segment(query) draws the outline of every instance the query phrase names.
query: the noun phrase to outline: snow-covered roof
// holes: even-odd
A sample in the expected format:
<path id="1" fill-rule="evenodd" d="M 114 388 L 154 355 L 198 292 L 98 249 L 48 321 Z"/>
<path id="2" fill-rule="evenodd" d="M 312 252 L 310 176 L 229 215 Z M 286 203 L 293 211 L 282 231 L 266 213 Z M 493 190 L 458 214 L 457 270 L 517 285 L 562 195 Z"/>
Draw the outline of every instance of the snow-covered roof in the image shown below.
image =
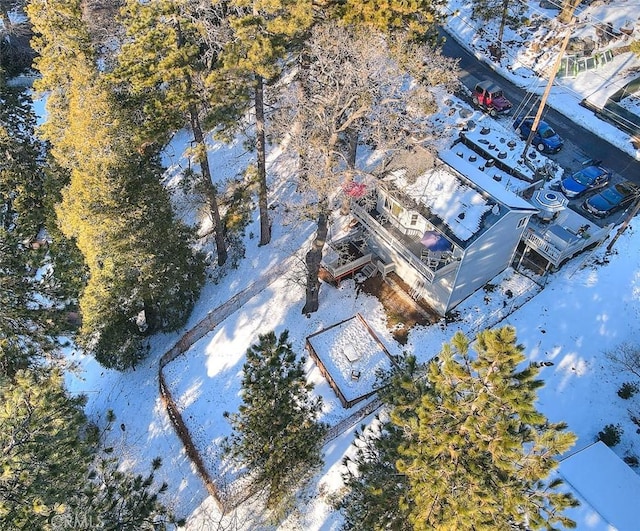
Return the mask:
<path id="1" fill-rule="evenodd" d="M 420 175 L 414 180 L 407 180 L 405 170 L 396 170 L 393 174 L 396 180 L 396 184 L 407 195 L 417 203 L 426 206 L 433 214 L 437 215 L 459 240 L 466 241 L 478 232 L 484 214 L 494 206 L 488 199 L 471 186 L 462 181 L 448 165 L 440 165 Z"/>
<path id="2" fill-rule="evenodd" d="M 505 188 L 503 184 L 499 183 L 481 171 L 472 164 L 457 155 L 451 148 L 450 150 L 442 151 L 439 155 L 441 159 L 466 177 L 481 189 L 488 193 L 497 201 L 512 209 L 536 211 L 538 210 L 528 202 Z"/>
<path id="3" fill-rule="evenodd" d="M 456 153 L 456 155 L 463 158 L 480 171 L 484 171 L 487 175 L 500 184 L 504 188 L 518 195 L 532 186 L 532 183 L 522 180 L 515 176 L 511 175 L 506 171 L 500 168 L 472 149 L 460 141 L 448 150 Z"/>
<path id="4" fill-rule="evenodd" d="M 559 473 L 570 486 L 605 520 L 615 529 L 621 531 L 631 531 L 639 529 L 640 515 L 638 508 L 638 493 L 640 493 L 640 477 L 606 445 L 599 441 L 575 453 L 561 461 L 559 467 Z"/>

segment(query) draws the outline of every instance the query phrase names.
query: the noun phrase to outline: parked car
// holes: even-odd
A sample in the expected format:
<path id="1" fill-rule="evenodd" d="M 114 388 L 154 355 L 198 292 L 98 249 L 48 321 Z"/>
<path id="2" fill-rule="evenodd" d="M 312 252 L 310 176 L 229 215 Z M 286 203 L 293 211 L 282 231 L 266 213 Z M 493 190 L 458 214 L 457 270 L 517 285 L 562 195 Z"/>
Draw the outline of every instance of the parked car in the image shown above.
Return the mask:
<path id="1" fill-rule="evenodd" d="M 589 191 L 604 187 L 609 183 L 611 176 L 611 171 L 599 165 L 599 163 L 592 163 L 575 173 L 571 176 L 566 178 L 561 181 L 560 186 L 561 190 L 567 198 L 575 198 Z"/>
<path id="2" fill-rule="evenodd" d="M 541 152 L 553 154 L 559 152 L 564 143 L 560 136 L 554 130 L 549 124 L 541 120 L 538 123 L 537 129 L 532 139 L 532 144 Z M 523 139 L 528 139 L 534 122 L 534 117 L 520 117 L 515 120 L 513 126 L 519 136 Z"/>
<path id="3" fill-rule="evenodd" d="M 617 184 L 614 184 L 606 188 L 597 194 L 585 200 L 583 204 L 584 209 L 594 215 L 600 217 L 604 217 L 616 211 L 624 208 L 640 196 L 640 187 L 634 183 L 628 181 L 624 181 Z"/>
<path id="4" fill-rule="evenodd" d="M 504 95 L 502 89 L 491 81 L 486 80 L 476 84 L 473 91 L 472 100 L 474 105 L 484 110 L 494 117 L 500 114 L 508 114 L 512 108 L 512 104 Z"/>

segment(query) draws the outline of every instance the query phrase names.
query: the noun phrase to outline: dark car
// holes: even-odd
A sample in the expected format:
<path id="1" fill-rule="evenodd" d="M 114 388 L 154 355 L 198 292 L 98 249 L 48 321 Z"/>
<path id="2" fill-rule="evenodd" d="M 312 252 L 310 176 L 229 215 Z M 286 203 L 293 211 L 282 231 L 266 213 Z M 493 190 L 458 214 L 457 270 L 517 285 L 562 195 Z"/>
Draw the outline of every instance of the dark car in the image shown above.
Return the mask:
<path id="1" fill-rule="evenodd" d="M 496 116 L 499 114 L 508 114 L 512 108 L 512 104 L 504 95 L 502 89 L 491 81 L 487 80 L 476 84 L 473 91 L 472 100 L 474 105 L 486 111 L 492 116 Z"/>
<path id="2" fill-rule="evenodd" d="M 609 183 L 611 176 L 611 171 L 596 164 L 585 167 L 572 175 L 562 180 L 560 184 L 561 190 L 567 198 L 574 198 L 579 196 L 588 191 L 594 190 L 605 186 Z"/>
<path id="3" fill-rule="evenodd" d="M 624 181 L 617 184 L 612 185 L 606 188 L 597 194 L 585 200 L 583 204 L 584 209 L 594 215 L 600 217 L 604 217 L 612 213 L 629 205 L 635 199 L 639 197 L 640 189 L 635 183 Z"/>
<path id="4" fill-rule="evenodd" d="M 553 154 L 559 152 L 563 145 L 563 141 L 550 125 L 543 121 L 539 121 L 537 128 L 532 139 L 532 144 L 541 152 Z M 517 133 L 521 138 L 526 140 L 531 132 L 534 120 L 532 117 L 519 117 L 514 122 L 513 126 Z"/>

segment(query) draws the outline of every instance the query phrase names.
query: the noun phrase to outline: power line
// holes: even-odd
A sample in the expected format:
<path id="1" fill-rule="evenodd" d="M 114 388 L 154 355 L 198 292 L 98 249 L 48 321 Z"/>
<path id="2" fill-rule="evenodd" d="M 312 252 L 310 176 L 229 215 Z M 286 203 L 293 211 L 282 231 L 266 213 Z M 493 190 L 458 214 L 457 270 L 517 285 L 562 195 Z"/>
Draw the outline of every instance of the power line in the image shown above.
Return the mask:
<path id="1" fill-rule="evenodd" d="M 511 63 L 520 62 L 519 58 L 507 47 L 503 39 L 492 38 L 487 40 L 491 44 L 499 43 L 501 47 L 506 49 L 501 53 L 508 56 L 513 61 Z M 618 89 L 622 89 L 626 86 L 617 81 L 613 81 L 609 78 L 605 77 L 596 71 L 589 71 L 603 81 L 613 86 Z M 586 99 L 583 94 L 579 92 L 572 87 L 564 84 L 560 85 L 554 82 L 554 85 L 561 88 L 582 100 Z M 479 33 L 480 28 L 471 23 L 457 11 L 453 18 L 458 18 L 461 22 L 474 31 L 475 33 Z M 609 113 L 624 123 L 633 126 L 632 122 L 613 110 L 608 109 Z M 528 5 L 522 0 L 518 0 L 533 11 L 543 14 L 547 20 L 552 20 L 548 15 L 541 10 Z M 527 66 L 533 75 L 536 82 L 545 78 L 536 70 L 531 67 Z M 524 90 L 528 92 L 527 88 Z"/>

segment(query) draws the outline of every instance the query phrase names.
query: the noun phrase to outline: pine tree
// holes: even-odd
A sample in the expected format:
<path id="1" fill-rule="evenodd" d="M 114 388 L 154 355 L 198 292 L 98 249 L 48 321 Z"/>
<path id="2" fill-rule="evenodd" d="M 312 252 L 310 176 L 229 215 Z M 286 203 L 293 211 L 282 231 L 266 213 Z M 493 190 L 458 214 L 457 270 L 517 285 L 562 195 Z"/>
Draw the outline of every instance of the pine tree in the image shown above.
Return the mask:
<path id="1" fill-rule="evenodd" d="M 242 403 L 237 413 L 225 414 L 230 419 L 234 432 L 226 443 L 227 453 L 247 467 L 254 488 L 266 491 L 266 505 L 280 517 L 290 506 L 294 490 L 306 481 L 322 463 L 321 448 L 326 426 L 316 420 L 322 408 L 322 399 L 308 396 L 312 386 L 305 381 L 304 358 L 297 360 L 288 340 L 288 331 L 284 331 L 278 338 L 273 331 L 260 336 L 258 343 L 248 348 L 242 381 Z"/>
<path id="2" fill-rule="evenodd" d="M 96 454 L 96 446 L 101 442 L 96 428 L 88 423 L 83 411 L 84 397 L 69 397 L 63 385 L 63 376 L 59 371 L 41 368 L 34 370 L 20 370 L 11 378 L 0 378 L 0 529 L 9 531 L 43 529 L 103 529 L 136 531 L 167 529 L 171 523 L 179 523 L 159 498 L 167 489 L 167 484 L 155 485 L 154 474 L 161 464 L 159 459 L 154 460 L 150 474 L 142 475 L 119 471 L 119 462 L 110 456 L 110 448 L 104 456 Z"/>
<path id="3" fill-rule="evenodd" d="M 526 5 L 519 2 L 514 2 L 511 0 L 473 0 L 473 17 L 484 21 L 488 21 L 499 18 L 500 20 L 498 34 L 494 42 L 490 47 L 494 56 L 499 60 L 502 53 L 502 43 L 504 31 L 506 25 L 519 25 L 520 17 L 526 12 Z"/>
<path id="4" fill-rule="evenodd" d="M 84 480 L 84 475 L 90 460 L 91 452 L 83 437 L 86 420 L 82 410 L 83 398 L 69 398 L 63 387 L 63 377 L 60 372 L 34 371 L 19 370 L 12 379 L 3 378 L 0 382 L 0 473 L 0 528 L 9 530 L 22 529 L 42 529 L 50 515 L 63 511 L 66 501 L 73 496 Z"/>
<path id="5" fill-rule="evenodd" d="M 45 182 L 42 157 L 43 147 L 35 138 L 35 128 L 36 120 L 29 97 L 23 89 L 8 87 L 0 70 L 0 206 L 0 225 L 18 235 L 19 238 L 30 241 L 35 239 L 44 221 L 43 200 Z"/>
<path id="6" fill-rule="evenodd" d="M 408 508 L 400 503 L 408 489 L 407 477 L 396 469 L 396 464 L 400 457 L 399 448 L 404 440 L 404 432 L 400 422 L 394 423 L 389 422 L 388 414 L 377 415 L 373 423 L 356 434 L 354 445 L 355 455 L 348 457 L 343 461 L 346 471 L 342 476 L 348 493 L 344 498 L 337 500 L 336 508 L 341 509 L 345 519 L 343 529 L 366 531 L 381 529 L 408 530 L 412 529 L 408 517 Z M 381 376 L 379 396 L 389 407 L 393 406 L 395 415 L 400 419 L 411 417 L 425 389 L 422 367 L 417 362 L 415 356 L 407 355 L 401 362 L 400 367 Z"/>
<path id="7" fill-rule="evenodd" d="M 31 45 L 38 54 L 34 64 L 40 75 L 34 82 L 34 89 L 43 94 L 47 93 L 46 106 L 47 120 L 40 128 L 39 133 L 43 139 L 51 142 L 52 152 L 58 162 L 64 167 L 70 169 L 73 153 L 67 154 L 62 148 L 69 144 L 59 140 L 65 138 L 69 124 L 69 103 L 68 99 L 73 75 L 76 65 L 83 67 L 95 61 L 95 54 L 85 25 L 82 20 L 82 12 L 79 0 L 30 0 L 25 8 L 36 35 L 31 41 Z"/>
<path id="8" fill-rule="evenodd" d="M 399 32 L 405 33 L 410 40 L 432 40 L 437 32 L 437 27 L 442 21 L 447 2 L 443 0 L 416 0 L 409 2 L 402 0 L 391 0 L 381 3 L 374 0 L 347 0 L 343 2 L 339 2 L 338 15 L 347 23 L 362 27 L 374 28 L 388 33 Z"/>
<path id="9" fill-rule="evenodd" d="M 99 529 L 125 531 L 162 531 L 168 529 L 175 529 L 175 525 L 183 525 L 184 521 L 176 518 L 172 511 L 161 502 L 160 497 L 169 489 L 166 482 L 156 487 L 154 474 L 161 466 L 161 459 L 157 458 L 152 461 L 151 472 L 145 475 L 123 472 L 118 469 L 119 463 L 113 457 L 103 456 L 95 459 L 89 469 L 87 479 L 78 495 L 71 499 L 65 512 L 57 518 L 59 522 L 68 522 L 71 514 L 84 516 L 84 521 L 93 529 Z"/>
<path id="10" fill-rule="evenodd" d="M 238 14 L 230 15 L 230 25 L 234 32 L 234 37 L 225 48 L 223 62 L 226 70 L 245 72 L 245 77 L 252 86 L 255 115 L 258 183 L 259 187 L 258 200 L 261 230 L 260 245 L 267 245 L 270 240 L 270 225 L 267 205 L 266 154 L 264 95 L 264 83 L 276 80 L 280 74 L 280 70 L 288 49 L 306 33 L 313 23 L 313 2 L 306 0 L 231 0 L 231 5 L 238 8 Z"/>
<path id="11" fill-rule="evenodd" d="M 525 358 L 522 347 L 517 344 L 514 328 L 482 331 L 474 343 L 475 357 L 470 353 L 470 341 L 459 332 L 443 349 L 437 358 L 409 379 L 405 377 L 395 380 L 397 391 L 388 394 L 393 403 L 389 423 L 382 432 L 381 443 L 375 442 L 375 449 L 383 463 L 393 458 L 399 475 L 395 513 L 400 515 L 403 528 L 409 523 L 412 529 L 471 529 L 482 530 L 531 528 L 540 529 L 559 524 L 570 527 L 574 524 L 561 511 L 578 503 L 571 495 L 556 491 L 562 481 L 547 478 L 557 466 L 557 457 L 571 447 L 575 439 L 563 423 L 551 423 L 535 409 L 536 391 L 542 384 L 537 378 L 539 369 L 533 365 L 518 370 Z M 376 503 L 375 497 L 368 495 L 351 498 L 349 494 L 343 503 L 348 515 L 365 512 Z M 362 480 L 349 479 L 348 484 L 375 491 L 380 482 L 367 485 L 366 479 L 375 475 L 369 474 Z M 353 502 L 358 502 L 360 506 L 352 509 Z M 410 391 L 402 398 L 403 389 Z"/>
<path id="12" fill-rule="evenodd" d="M 122 86 L 126 94 L 124 101 L 128 106 L 133 105 L 132 111 L 143 114 L 138 121 L 143 135 L 139 140 L 139 149 L 143 151 L 153 144 L 163 145 L 173 132 L 184 125 L 186 120 L 190 123 L 194 136 L 196 160 L 200 167 L 201 174 L 199 183 L 207 199 L 209 210 L 214 226 L 219 265 L 223 265 L 227 258 L 225 239 L 225 230 L 219 207 L 218 193 L 212 179 L 201 115 L 207 96 L 198 89 L 204 85 L 203 78 L 205 74 L 200 52 L 202 27 L 189 15 L 187 1 L 155 0 L 146 3 L 130 0 L 123 9 L 123 19 L 127 32 L 127 38 L 118 56 L 118 64 L 114 76 Z"/>
<path id="13" fill-rule="evenodd" d="M 35 358 L 46 356 L 52 349 L 53 344 L 47 334 L 51 317 L 36 301 L 60 302 L 50 288 L 50 283 L 44 278 L 36 280 L 34 274 L 46 261 L 45 249 L 39 247 L 40 243 L 34 243 L 46 221 L 44 201 L 46 181 L 42 165 L 43 146 L 34 139 L 35 117 L 28 98 L 23 91 L 7 87 L 0 71 L 0 374 L 11 377 L 21 368 L 29 368 Z"/>
<path id="14" fill-rule="evenodd" d="M 60 134 L 49 138 L 56 161 L 69 173 L 69 183 L 63 189 L 56 213 L 63 234 L 76 242 L 90 275 L 80 302 L 82 321 L 78 343 L 92 351 L 100 362 L 107 366 L 124 369 L 135 365 L 143 353 L 143 338 L 158 331 L 174 330 L 184 323 L 198 295 L 204 279 L 202 257 L 191 252 L 192 233 L 175 220 L 167 193 L 159 182 L 162 171 L 157 152 L 150 150 L 137 151 L 132 141 L 140 130 L 114 98 L 112 87 L 94 64 L 94 56 L 79 15 L 78 5 L 59 10 L 68 17 L 76 38 L 63 42 L 78 51 L 77 55 L 67 53 L 69 63 L 64 70 L 55 57 L 42 57 L 37 64 L 58 70 L 43 73 L 43 81 L 61 83 L 56 89 L 61 103 L 45 125 L 46 136 L 54 131 Z M 34 19 L 35 28 L 44 27 L 39 43 L 43 54 L 58 53 L 49 43 L 61 29 L 58 25 L 49 26 L 47 15 L 39 12 Z M 60 20 L 58 9 L 66 0 L 58 0 L 40 7 L 52 11 L 51 20 Z"/>

